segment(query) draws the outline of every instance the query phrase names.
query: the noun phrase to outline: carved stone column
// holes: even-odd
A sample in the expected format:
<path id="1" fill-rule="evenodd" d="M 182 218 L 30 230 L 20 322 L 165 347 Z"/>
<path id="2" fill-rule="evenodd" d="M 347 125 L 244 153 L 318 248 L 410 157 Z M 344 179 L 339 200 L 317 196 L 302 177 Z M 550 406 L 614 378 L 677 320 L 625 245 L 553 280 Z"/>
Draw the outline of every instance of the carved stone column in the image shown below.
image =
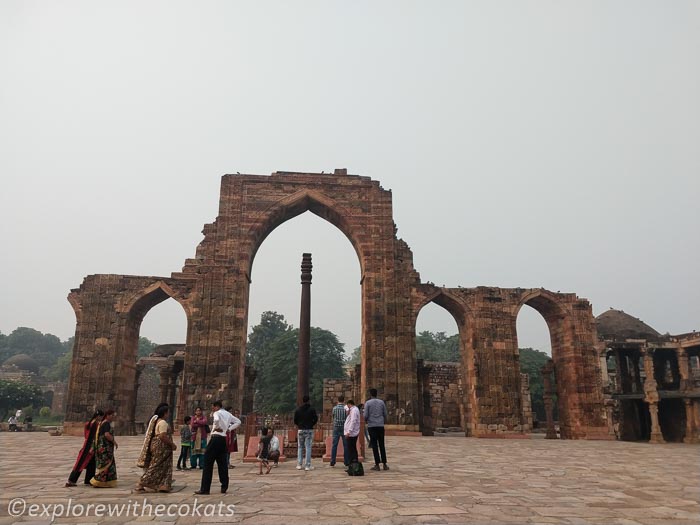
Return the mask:
<path id="1" fill-rule="evenodd" d="M 651 426 L 650 443 L 665 443 L 660 427 L 658 417 L 658 403 L 649 403 L 649 408 L 651 420 Z"/>
<path id="2" fill-rule="evenodd" d="M 689 398 L 684 399 L 686 418 L 686 430 L 684 439 L 684 443 L 696 443 L 700 442 L 700 436 L 698 436 L 698 428 L 695 416 L 695 411 L 694 400 Z"/>
<path id="3" fill-rule="evenodd" d="M 645 347 L 642 351 L 643 353 L 643 360 L 646 378 L 644 384 L 645 401 L 649 406 L 651 421 L 650 443 L 665 443 L 660 427 L 658 417 L 658 409 L 659 397 L 657 385 L 654 372 L 653 350 Z"/>
<path id="4" fill-rule="evenodd" d="M 692 381 L 690 369 L 689 357 L 685 348 L 678 346 L 676 350 L 678 362 L 680 378 L 680 391 L 686 391 L 692 389 Z"/>
<path id="5" fill-rule="evenodd" d="M 159 376 L 160 380 L 159 383 L 160 399 L 160 403 L 168 403 L 169 385 L 170 374 L 168 368 L 161 368 L 159 371 Z"/>
<path id="6" fill-rule="evenodd" d="M 557 436 L 553 416 L 553 407 L 552 396 L 553 392 L 552 375 L 554 371 L 554 367 L 552 359 L 549 358 L 541 370 L 544 385 L 543 392 L 543 399 L 545 407 L 547 429 L 545 439 L 557 439 Z"/>

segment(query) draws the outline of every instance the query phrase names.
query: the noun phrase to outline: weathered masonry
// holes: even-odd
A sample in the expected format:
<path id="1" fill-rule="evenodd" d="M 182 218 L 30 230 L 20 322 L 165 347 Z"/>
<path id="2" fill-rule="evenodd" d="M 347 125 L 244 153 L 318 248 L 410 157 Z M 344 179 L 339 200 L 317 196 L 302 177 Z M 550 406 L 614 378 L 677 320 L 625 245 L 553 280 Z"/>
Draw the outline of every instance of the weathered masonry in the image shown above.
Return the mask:
<path id="1" fill-rule="evenodd" d="M 680 335 L 662 335 L 638 319 L 621 311 L 611 309 L 597 317 L 597 328 L 601 341 L 598 345 L 602 361 L 607 369 L 607 381 L 603 384 L 609 423 L 613 425 L 613 431 L 619 439 L 635 441 L 696 443 L 700 441 L 700 334 L 694 332 Z"/>
<path id="2" fill-rule="evenodd" d="M 277 172 L 269 176 L 227 175 L 222 178 L 218 218 L 203 228 L 204 238 L 197 248 L 195 258 L 186 260 L 181 272 L 172 273 L 170 277 L 146 277 L 119 275 L 90 275 L 68 296 L 78 318 L 67 405 L 66 430 L 81 431 L 84 419 L 95 405 L 118 408 L 122 432 L 133 432 L 137 377 L 136 354 L 140 324 L 150 308 L 171 297 L 181 304 L 186 314 L 188 325 L 183 367 L 169 383 L 174 388 L 178 414 L 184 414 L 213 398 L 222 398 L 239 407 L 246 402 L 245 348 L 247 335 L 250 277 L 255 254 L 266 237 L 280 224 L 308 210 L 325 219 L 344 233 L 356 251 L 361 268 L 362 338 L 362 361 L 358 386 L 362 393 L 375 386 L 387 403 L 393 428 L 418 432 L 423 425 L 423 394 L 418 375 L 415 347 L 415 323 L 421 308 L 432 301 L 448 310 L 457 322 L 461 341 L 462 425 L 467 435 L 478 436 L 521 434 L 530 430 L 523 408 L 516 328 L 517 313 L 525 303 L 541 313 L 549 326 L 557 384 L 561 433 L 564 438 L 605 438 L 609 436 L 602 394 L 602 377 L 591 304 L 575 295 L 555 293 L 543 289 L 443 288 L 422 282 L 413 265 L 412 253 L 407 244 L 396 236 L 391 194 L 376 181 L 337 170 L 332 174 Z"/>

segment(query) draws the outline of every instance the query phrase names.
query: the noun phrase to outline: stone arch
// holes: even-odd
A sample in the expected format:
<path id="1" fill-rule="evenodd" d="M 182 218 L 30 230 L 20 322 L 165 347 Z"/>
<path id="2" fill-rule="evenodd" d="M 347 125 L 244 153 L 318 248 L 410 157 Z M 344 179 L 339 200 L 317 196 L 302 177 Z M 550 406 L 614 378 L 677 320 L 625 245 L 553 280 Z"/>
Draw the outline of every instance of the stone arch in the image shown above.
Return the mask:
<path id="1" fill-rule="evenodd" d="M 524 291 L 514 305 L 512 317 L 513 328 L 517 340 L 517 329 L 515 325 L 518 314 L 523 305 L 528 305 L 542 315 L 549 329 L 556 382 L 557 404 L 562 439 L 586 437 L 590 427 L 600 427 L 602 423 L 602 400 L 592 386 L 600 382 L 599 366 L 600 362 L 598 350 L 595 343 L 595 331 L 589 302 L 580 299 L 573 294 L 561 294 L 542 289 Z"/>
<path id="2" fill-rule="evenodd" d="M 350 223 L 348 219 L 351 215 L 350 211 L 345 208 L 323 193 L 314 190 L 304 189 L 279 200 L 272 206 L 263 212 L 256 222 L 251 226 L 246 236 L 252 244 L 247 269 L 248 275 L 252 275 L 252 266 L 258 250 L 266 238 L 280 225 L 308 211 L 313 213 L 332 224 L 342 232 L 351 243 L 358 257 L 362 274 L 364 258 L 358 240 L 359 232 Z"/>
<path id="3" fill-rule="evenodd" d="M 461 424 L 467 436 L 472 435 L 478 418 L 478 405 L 476 395 L 476 384 L 477 380 L 474 356 L 473 337 L 473 315 L 468 305 L 457 296 L 453 294 L 447 289 L 437 289 L 428 292 L 414 293 L 414 303 L 412 323 L 412 333 L 415 337 L 417 321 L 421 311 L 427 304 L 434 303 L 443 308 L 451 315 L 457 324 L 460 343 L 460 366 L 461 386 L 464 396 L 459 402 Z M 415 352 L 415 338 L 411 349 Z M 427 407 L 427 398 L 424 402 L 424 411 Z M 432 429 L 423 428 L 424 431 Z"/>
<path id="4" fill-rule="evenodd" d="M 133 384 L 134 388 L 126 391 L 122 397 L 123 411 L 128 427 L 134 427 L 139 379 L 139 372 L 137 368 L 137 355 L 141 324 L 148 312 L 157 305 L 171 298 L 183 307 L 187 321 L 187 327 L 186 346 L 191 336 L 191 306 L 176 291 L 163 280 L 159 280 L 147 286 L 123 297 L 118 309 L 124 315 L 124 330 L 119 351 L 121 357 L 120 364 L 123 368 L 122 379 L 128 384 Z"/>

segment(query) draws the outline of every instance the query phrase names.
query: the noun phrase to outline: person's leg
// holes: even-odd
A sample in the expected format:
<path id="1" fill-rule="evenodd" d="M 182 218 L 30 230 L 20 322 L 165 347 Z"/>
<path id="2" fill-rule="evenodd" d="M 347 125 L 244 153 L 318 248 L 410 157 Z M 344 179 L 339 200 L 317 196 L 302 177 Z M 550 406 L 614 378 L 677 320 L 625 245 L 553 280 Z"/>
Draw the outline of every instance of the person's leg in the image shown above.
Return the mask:
<path id="1" fill-rule="evenodd" d="M 351 436 L 346 438 L 347 448 L 347 457 L 348 465 L 358 461 L 357 446 L 357 436 Z"/>
<path id="2" fill-rule="evenodd" d="M 90 485 L 90 480 L 95 477 L 96 467 L 96 462 L 94 456 L 93 456 L 88 463 L 86 467 L 84 483 L 87 485 Z"/>
<path id="3" fill-rule="evenodd" d="M 336 462 L 337 450 L 338 444 L 341 434 L 340 430 L 336 428 L 333 429 L 332 446 L 331 453 L 330 466 L 334 466 Z"/>
<path id="4" fill-rule="evenodd" d="M 221 484 L 221 492 L 226 494 L 229 484 L 229 477 L 227 455 L 227 447 L 225 438 L 217 437 L 215 438 L 217 453 L 216 459 L 218 468 L 219 479 Z"/>
<path id="5" fill-rule="evenodd" d="M 302 468 L 303 464 L 303 459 L 305 440 L 303 431 L 299 430 L 297 434 L 298 455 L 297 456 L 297 467 L 298 469 Z"/>
<path id="6" fill-rule="evenodd" d="M 81 473 L 81 471 L 72 470 L 68 478 L 68 482 L 71 484 L 76 484 L 77 480 L 78 480 Z"/>
<path id="7" fill-rule="evenodd" d="M 378 466 L 380 462 L 380 458 L 378 449 L 377 444 L 377 429 L 380 427 L 369 427 L 369 433 L 371 442 L 371 446 L 373 451 L 375 466 L 379 467 Z"/>
<path id="8" fill-rule="evenodd" d="M 176 467 L 178 471 L 182 469 L 181 465 L 184 459 L 185 455 L 185 447 L 181 447 Z"/>
<path id="9" fill-rule="evenodd" d="M 183 469 L 187 470 L 188 469 L 187 464 L 189 461 L 191 465 L 191 446 L 184 446 L 183 449 L 185 449 L 185 460 L 183 465 Z"/>
<path id="10" fill-rule="evenodd" d="M 377 427 L 377 433 L 376 437 L 377 443 L 381 458 L 381 462 L 385 465 L 387 464 L 387 460 L 385 448 L 385 431 L 384 427 Z M 375 456 L 376 459 L 376 453 Z"/>
<path id="11" fill-rule="evenodd" d="M 305 445 L 306 453 L 306 467 L 309 468 L 311 467 L 311 459 L 313 440 L 313 436 L 314 430 L 309 430 L 306 439 L 306 447 Z"/>
<path id="12" fill-rule="evenodd" d="M 343 447 L 344 453 L 343 451 L 344 461 L 344 465 L 347 466 L 349 465 L 348 446 L 349 446 L 346 438 L 344 434 L 344 433 L 341 434 L 342 438 Z"/>
<path id="13" fill-rule="evenodd" d="M 200 493 L 209 493 L 210 491 L 213 474 L 213 467 L 216 460 L 216 455 L 214 450 L 215 446 L 209 446 L 205 451 L 202 462 L 200 459 L 200 469 L 203 462 L 203 469 L 200 488 Z"/>

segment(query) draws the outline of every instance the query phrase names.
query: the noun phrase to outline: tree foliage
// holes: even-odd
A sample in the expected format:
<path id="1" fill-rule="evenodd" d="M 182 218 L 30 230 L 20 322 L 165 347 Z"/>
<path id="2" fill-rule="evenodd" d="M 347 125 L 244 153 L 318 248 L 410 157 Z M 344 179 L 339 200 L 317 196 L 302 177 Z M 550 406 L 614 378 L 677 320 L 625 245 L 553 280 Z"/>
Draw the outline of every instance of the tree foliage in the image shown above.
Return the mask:
<path id="1" fill-rule="evenodd" d="M 443 332 L 437 332 L 423 331 L 416 335 L 416 354 L 418 359 L 422 359 L 426 361 L 447 362 L 460 362 L 460 346 L 458 333 L 449 337 Z"/>
<path id="2" fill-rule="evenodd" d="M 44 334 L 34 329 L 25 327 L 19 327 L 7 336 L 3 335 L 0 338 L 0 365 L 13 356 L 20 354 L 26 354 L 36 361 L 39 367 L 41 373 L 53 366 L 59 358 L 66 353 L 66 348 L 59 338 L 51 334 Z"/>
<path id="3" fill-rule="evenodd" d="M 354 366 L 361 363 L 361 347 L 359 346 L 355 348 L 354 348 L 351 354 L 346 360 L 346 364 Z"/>
<path id="4" fill-rule="evenodd" d="M 43 395 L 39 386 L 27 384 L 19 381 L 12 381 L 0 380 L 0 411 L 4 420 L 8 412 L 14 413 L 15 410 L 27 406 L 31 406 L 40 407 L 43 400 Z"/>
<path id="5" fill-rule="evenodd" d="M 545 421 L 546 417 L 543 398 L 543 392 L 544 386 L 541 369 L 550 357 L 549 355 L 541 351 L 530 348 L 519 348 L 521 374 L 522 373 L 528 374 L 532 406 L 532 410 L 538 421 Z"/>
<path id="6" fill-rule="evenodd" d="M 159 345 L 151 341 L 145 337 L 139 337 L 138 343 L 137 358 L 146 357 Z"/>
<path id="7" fill-rule="evenodd" d="M 295 409 L 296 397 L 299 331 L 286 323 L 284 316 L 275 312 L 264 312 L 261 318 L 261 323 L 253 328 L 247 346 L 247 363 L 252 365 L 257 369 L 255 407 L 257 411 L 272 413 L 288 413 Z M 310 396 L 312 405 L 320 410 L 322 406 L 323 378 L 337 378 L 346 377 L 343 365 L 344 348 L 337 336 L 328 330 L 312 327 L 310 337 Z"/>

